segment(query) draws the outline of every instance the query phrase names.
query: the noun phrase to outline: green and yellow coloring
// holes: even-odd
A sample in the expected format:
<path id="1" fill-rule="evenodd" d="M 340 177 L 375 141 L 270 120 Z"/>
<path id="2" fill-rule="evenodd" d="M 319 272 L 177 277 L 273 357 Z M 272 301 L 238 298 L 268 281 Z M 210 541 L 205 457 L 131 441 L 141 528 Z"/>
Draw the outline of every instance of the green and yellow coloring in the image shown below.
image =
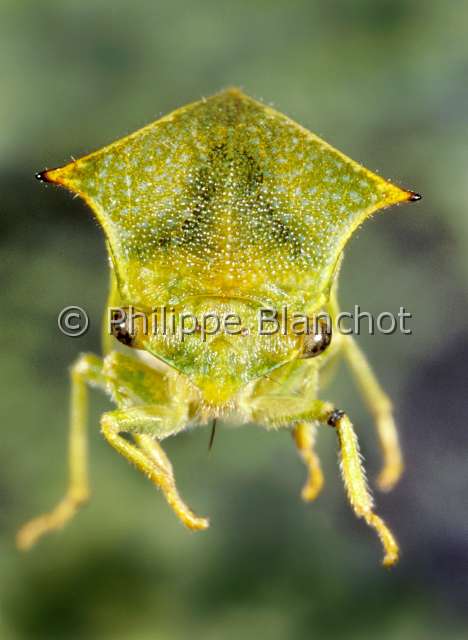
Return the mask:
<path id="1" fill-rule="evenodd" d="M 375 419 L 385 460 L 379 483 L 382 489 L 391 489 L 401 473 L 402 461 L 390 404 L 353 339 L 337 333 L 332 341 L 318 330 L 312 351 L 309 338 L 290 331 L 261 334 L 256 320 L 261 309 L 283 309 L 312 318 L 324 311 L 333 319 L 338 312 L 335 287 L 344 246 L 358 226 L 377 209 L 420 197 L 383 180 L 283 115 L 235 90 L 231 89 L 178 110 L 139 131 L 66 166 L 38 174 L 42 180 L 64 186 L 87 202 L 105 232 L 112 274 L 108 307 L 134 310 L 147 319 L 156 309 L 169 308 L 177 319 L 184 312 L 196 317 L 234 315 L 242 319 L 243 329 L 237 333 L 191 334 L 150 332 L 139 321 L 130 335 L 123 325 L 105 340 L 105 357 L 82 355 L 72 369 L 71 471 L 69 492 L 55 510 L 26 524 L 18 535 L 19 547 L 28 548 L 46 531 L 61 527 L 89 495 L 84 441 L 86 384 L 99 385 L 112 396 L 119 408 L 102 416 L 102 433 L 112 446 L 153 480 L 182 521 L 193 530 L 206 528 L 208 521 L 193 514 L 177 493 L 172 468 L 158 441 L 195 423 L 204 424 L 211 419 L 229 420 L 229 414 L 273 428 L 289 427 L 310 474 L 302 497 L 313 500 L 322 485 L 322 477 L 314 446 L 316 423 L 323 422 L 335 427 L 340 442 L 343 477 L 352 507 L 378 532 L 385 549 L 384 564 L 394 564 L 399 550 L 387 526 L 375 514 L 360 462 L 356 437 L 347 415 L 317 397 L 319 373 L 341 352 L 349 362 Z"/>

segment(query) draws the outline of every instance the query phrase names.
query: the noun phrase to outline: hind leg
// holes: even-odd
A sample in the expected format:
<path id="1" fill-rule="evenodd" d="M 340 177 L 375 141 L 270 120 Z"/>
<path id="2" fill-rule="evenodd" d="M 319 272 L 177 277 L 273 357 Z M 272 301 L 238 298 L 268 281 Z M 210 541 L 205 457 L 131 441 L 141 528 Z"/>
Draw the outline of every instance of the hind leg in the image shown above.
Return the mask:
<path id="1" fill-rule="evenodd" d="M 345 336 L 343 342 L 343 350 L 348 363 L 354 375 L 371 414 L 373 415 L 383 457 L 383 467 L 377 479 L 377 484 L 381 490 L 388 491 L 392 489 L 401 477 L 403 470 L 403 463 L 398 434 L 393 415 L 391 402 L 380 385 L 366 358 L 354 339 L 350 336 Z"/>

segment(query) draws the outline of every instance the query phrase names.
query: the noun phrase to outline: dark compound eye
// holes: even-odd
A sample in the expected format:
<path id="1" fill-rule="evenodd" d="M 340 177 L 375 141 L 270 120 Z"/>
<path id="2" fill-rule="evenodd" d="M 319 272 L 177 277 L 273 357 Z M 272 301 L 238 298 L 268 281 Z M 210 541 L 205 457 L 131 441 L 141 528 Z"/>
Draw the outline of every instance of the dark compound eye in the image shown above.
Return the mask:
<path id="1" fill-rule="evenodd" d="M 310 334 L 304 335 L 303 351 L 300 357 L 303 358 L 310 358 L 315 357 L 323 353 L 330 344 L 332 337 L 331 324 L 323 319 L 319 319 L 315 327 L 316 331 Z"/>
<path id="2" fill-rule="evenodd" d="M 128 328 L 127 321 L 127 316 L 119 322 L 115 322 L 121 318 L 117 313 L 113 315 L 111 327 L 112 334 L 118 341 L 127 346 L 132 346 L 134 339 Z"/>
<path id="3" fill-rule="evenodd" d="M 123 344 L 127 346 L 131 346 L 133 342 L 133 338 L 127 329 L 124 323 L 116 326 L 113 330 L 113 334 L 116 339 Z"/>

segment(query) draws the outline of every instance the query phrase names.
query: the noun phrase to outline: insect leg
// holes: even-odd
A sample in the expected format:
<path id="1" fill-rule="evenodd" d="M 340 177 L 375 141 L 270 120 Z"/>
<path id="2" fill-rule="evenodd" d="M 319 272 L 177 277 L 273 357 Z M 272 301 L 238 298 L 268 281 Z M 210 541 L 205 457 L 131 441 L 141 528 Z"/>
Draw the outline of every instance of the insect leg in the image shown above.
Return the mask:
<path id="1" fill-rule="evenodd" d="M 322 488 L 324 480 L 319 458 L 315 451 L 316 427 L 314 423 L 300 421 L 295 427 L 292 433 L 297 448 L 308 470 L 308 478 L 302 490 L 302 498 L 306 501 L 311 501 L 315 499 L 320 492 Z"/>
<path id="2" fill-rule="evenodd" d="M 373 372 L 365 356 L 351 336 L 344 336 L 343 347 L 347 361 L 353 373 L 370 412 L 374 417 L 383 457 L 383 467 L 378 477 L 377 482 L 379 488 L 384 491 L 390 491 L 400 479 L 403 469 L 403 464 L 398 435 L 392 412 L 392 406 L 388 397 L 382 389 Z"/>
<path id="3" fill-rule="evenodd" d="M 270 427 L 279 427 L 297 423 L 301 421 L 308 423 L 315 421 L 325 423 L 335 428 L 339 439 L 342 475 L 350 503 L 358 517 L 362 517 L 377 533 L 382 543 L 385 552 L 383 564 L 388 567 L 398 560 L 398 546 L 391 532 L 381 518 L 374 513 L 372 497 L 368 488 L 359 450 L 357 438 L 352 425 L 348 417 L 344 412 L 336 410 L 332 404 L 314 399 L 307 402 L 303 399 L 283 397 L 276 403 L 270 398 L 256 398 L 252 403 L 252 416 L 255 421 L 265 424 Z"/>
<path id="4" fill-rule="evenodd" d="M 69 444 L 69 484 L 65 496 L 52 511 L 37 517 L 22 526 L 17 535 L 16 541 L 19 549 L 28 550 L 41 537 L 45 534 L 63 527 L 74 515 L 80 506 L 87 501 L 89 494 L 87 459 L 87 436 L 86 431 L 88 395 L 87 384 L 91 384 L 104 387 L 105 383 L 102 373 L 102 359 L 92 354 L 82 354 L 71 368 L 71 398 Z"/>
<path id="5" fill-rule="evenodd" d="M 184 502 L 178 493 L 171 463 L 156 439 L 175 433 L 185 426 L 180 423 L 180 416 L 175 414 L 171 416 L 170 410 L 162 407 L 146 406 L 139 406 L 123 410 L 117 410 L 104 414 L 101 421 L 101 430 L 108 443 L 119 453 L 138 468 L 143 473 L 162 491 L 168 503 L 184 525 L 193 530 L 205 530 L 209 525 L 208 519 L 196 516 Z M 121 433 L 130 433 L 134 437 L 135 445 L 122 437 Z"/>
<path id="6" fill-rule="evenodd" d="M 368 525 L 375 529 L 382 543 L 385 553 L 383 561 L 384 566 L 391 566 L 397 562 L 399 553 L 398 545 L 393 535 L 381 518 L 373 512 L 373 500 L 368 488 L 359 448 L 358 440 L 349 417 L 343 412 L 334 408 L 330 403 L 323 402 L 316 418 L 335 428 L 337 433 L 340 447 L 340 464 L 344 482 L 350 504 L 358 517 L 362 517 Z"/>

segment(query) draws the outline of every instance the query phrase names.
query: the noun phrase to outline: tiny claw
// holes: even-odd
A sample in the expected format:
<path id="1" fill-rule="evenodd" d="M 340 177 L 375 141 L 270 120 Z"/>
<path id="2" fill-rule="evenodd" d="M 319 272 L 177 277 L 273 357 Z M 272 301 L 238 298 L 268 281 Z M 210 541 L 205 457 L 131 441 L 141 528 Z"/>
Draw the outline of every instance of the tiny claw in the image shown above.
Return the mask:
<path id="1" fill-rule="evenodd" d="M 378 475 L 376 483 L 379 490 L 386 493 L 392 491 L 393 489 L 399 481 L 403 472 L 403 466 L 401 463 L 390 468 L 386 468 Z"/>
<path id="2" fill-rule="evenodd" d="M 319 481 L 314 485 L 308 483 L 302 490 L 301 495 L 302 499 L 306 502 L 311 502 L 316 500 L 321 491 L 323 485 L 323 481 Z"/>
<path id="3" fill-rule="evenodd" d="M 408 191 L 408 201 L 415 202 L 413 201 L 418 201 L 422 199 L 422 195 L 415 192 L 410 191 L 409 193 Z"/>
<path id="4" fill-rule="evenodd" d="M 387 553 L 386 554 L 383 559 L 382 564 L 385 568 L 389 568 L 393 566 L 398 562 L 399 558 L 399 554 L 398 550 L 394 550 Z"/>
<path id="5" fill-rule="evenodd" d="M 31 549 L 35 542 L 35 538 L 32 537 L 27 529 L 23 527 L 16 535 L 16 546 L 19 551 L 27 551 Z"/>
<path id="6" fill-rule="evenodd" d="M 185 526 L 193 531 L 202 531 L 207 529 L 210 525 L 209 519 L 201 517 L 195 516 L 194 514 L 190 514 L 190 516 L 183 519 L 183 523 Z"/>

